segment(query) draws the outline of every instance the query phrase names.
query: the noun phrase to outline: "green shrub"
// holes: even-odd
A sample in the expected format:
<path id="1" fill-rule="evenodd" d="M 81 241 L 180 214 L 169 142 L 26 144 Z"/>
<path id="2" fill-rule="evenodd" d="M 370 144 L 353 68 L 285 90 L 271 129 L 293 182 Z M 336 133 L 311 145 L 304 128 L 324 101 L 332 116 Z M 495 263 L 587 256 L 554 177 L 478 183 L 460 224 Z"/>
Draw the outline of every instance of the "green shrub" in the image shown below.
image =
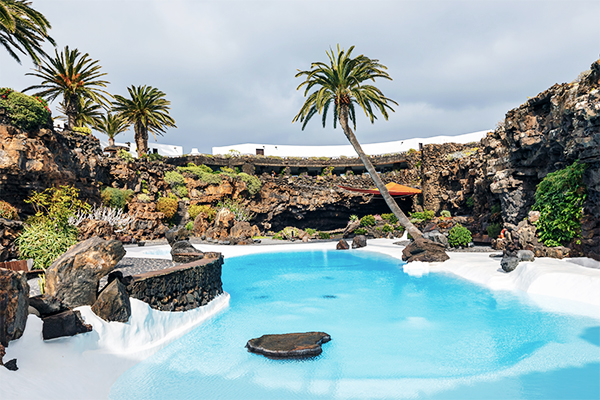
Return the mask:
<path id="1" fill-rule="evenodd" d="M 330 233 L 324 232 L 319 231 L 318 234 L 319 239 L 330 239 L 331 237 Z"/>
<path id="2" fill-rule="evenodd" d="M 17 209 L 7 202 L 2 200 L 0 200 L 0 217 L 12 220 L 18 219 Z"/>
<path id="3" fill-rule="evenodd" d="M 469 208 L 473 208 L 474 206 L 474 199 L 473 197 L 469 197 L 466 202 L 467 207 Z"/>
<path id="4" fill-rule="evenodd" d="M 321 176 L 332 176 L 333 170 L 334 170 L 334 166 L 325 166 L 322 171 Z"/>
<path id="5" fill-rule="evenodd" d="M 491 208 L 491 210 L 490 210 L 492 214 L 496 214 L 501 213 L 501 206 L 498 204 L 494 204 Z"/>
<path id="6" fill-rule="evenodd" d="M 450 211 L 446 210 L 442 210 L 440 213 L 440 216 L 446 218 L 451 218 L 451 214 Z"/>
<path id="7" fill-rule="evenodd" d="M 173 195 L 166 197 L 162 197 L 157 201 L 156 210 L 163 213 L 165 216 L 165 221 L 170 219 L 176 214 L 178 207 L 178 199 Z"/>
<path id="8" fill-rule="evenodd" d="M 453 247 L 466 246 L 472 241 L 472 236 L 470 231 L 466 228 L 459 224 L 457 224 L 449 231 L 448 240 L 449 245 Z"/>
<path id="9" fill-rule="evenodd" d="M 188 190 L 186 186 L 184 185 L 178 185 L 173 188 L 173 192 L 180 198 L 186 198 L 188 195 Z"/>
<path id="10" fill-rule="evenodd" d="M 138 194 L 137 198 L 139 202 L 144 203 L 149 203 L 151 200 L 150 196 L 148 194 L 142 193 L 140 194 Z"/>
<path id="11" fill-rule="evenodd" d="M 308 235 L 313 236 L 317 231 L 314 229 L 310 228 L 306 228 L 305 231 Z"/>
<path id="12" fill-rule="evenodd" d="M 92 131 L 89 127 L 74 127 L 73 126 L 72 131 L 78 133 L 85 135 L 90 135 Z"/>
<path id="13" fill-rule="evenodd" d="M 134 159 L 134 158 L 129 152 L 124 149 L 119 149 L 117 153 L 118 158 L 123 160 L 127 162 L 133 161 Z"/>
<path id="14" fill-rule="evenodd" d="M 155 161 L 162 161 L 165 157 L 157 153 L 150 153 L 146 155 L 146 157 L 147 159 L 152 162 Z"/>
<path id="15" fill-rule="evenodd" d="M 43 99 L 26 95 L 22 93 L 13 91 L 7 87 L 0 89 L 0 107 L 5 109 L 11 124 L 23 130 L 28 131 L 51 126 L 50 111 L 46 103 Z"/>
<path id="16" fill-rule="evenodd" d="M 104 206 L 113 208 L 124 209 L 125 207 L 132 197 L 134 192 L 128 189 L 121 189 L 109 187 L 105 187 L 101 192 L 101 196 L 102 202 Z"/>
<path id="17" fill-rule="evenodd" d="M 262 182 L 256 177 L 242 172 L 238 174 L 238 176 L 242 181 L 246 183 L 247 189 L 250 195 L 253 196 L 257 194 L 260 190 L 262 186 Z"/>
<path id="18" fill-rule="evenodd" d="M 191 231 L 193 230 L 193 225 L 194 225 L 193 221 L 189 221 L 185 226 L 186 230 Z"/>
<path id="19" fill-rule="evenodd" d="M 349 218 L 350 221 L 355 222 L 353 221 L 358 221 L 359 219 L 357 215 L 351 215 Z"/>
<path id="20" fill-rule="evenodd" d="M 394 224 L 398 223 L 398 218 L 392 213 L 381 214 L 382 219 L 388 221 L 392 224 Z"/>
<path id="21" fill-rule="evenodd" d="M 538 185 L 535 195 L 535 202 L 531 210 L 540 211 L 540 218 L 535 224 L 537 228 L 537 232 L 541 240 L 546 246 L 553 247 L 568 243 L 575 238 L 580 236 L 583 204 L 587 196 L 586 189 L 582 178 L 587 165 L 575 162 L 571 166 L 547 175 Z"/>
<path id="22" fill-rule="evenodd" d="M 357 228 L 359 229 L 355 229 L 353 233 L 356 235 L 366 235 L 368 233 L 367 229 L 363 228 Z"/>
<path id="23" fill-rule="evenodd" d="M 183 176 L 179 173 L 175 171 L 166 171 L 164 175 L 164 179 L 167 183 L 173 187 L 178 185 L 182 185 L 185 184 L 185 180 Z"/>
<path id="24" fill-rule="evenodd" d="M 486 229 L 488 236 L 493 239 L 496 239 L 499 235 L 503 228 L 502 229 L 502 224 L 501 224 L 497 222 L 496 223 L 490 224 Z"/>
<path id="25" fill-rule="evenodd" d="M 372 215 L 366 215 L 360 219 L 360 225 L 364 227 L 368 226 L 372 226 L 376 224 L 375 217 Z"/>
<path id="26" fill-rule="evenodd" d="M 382 231 L 382 232 L 386 233 L 391 232 L 394 230 L 393 226 L 387 223 L 383 226 Z"/>
<path id="27" fill-rule="evenodd" d="M 428 221 L 433 219 L 434 217 L 435 219 L 435 212 L 430 210 L 425 210 L 421 212 L 415 212 L 410 214 L 411 218 L 420 220 L 424 221 Z"/>
<path id="28" fill-rule="evenodd" d="M 229 199 L 224 200 L 226 201 L 222 201 L 217 204 L 217 209 L 220 210 L 223 208 L 229 209 L 235 216 L 235 221 L 249 221 L 254 218 L 255 214 L 246 209 L 246 207 L 238 201 L 233 200 Z"/>
<path id="29" fill-rule="evenodd" d="M 195 220 L 197 216 L 201 213 L 205 213 L 208 217 L 209 222 L 212 222 L 216 214 L 216 210 L 211 207 L 212 206 L 206 205 L 193 205 L 188 208 L 188 212 L 191 220 Z"/>
<path id="30" fill-rule="evenodd" d="M 179 172 L 187 172 L 195 176 L 199 180 L 206 183 L 211 184 L 219 184 L 223 178 L 218 174 L 214 174 L 211 168 L 207 166 L 203 165 L 197 166 L 193 163 L 189 163 L 187 167 L 178 167 Z"/>

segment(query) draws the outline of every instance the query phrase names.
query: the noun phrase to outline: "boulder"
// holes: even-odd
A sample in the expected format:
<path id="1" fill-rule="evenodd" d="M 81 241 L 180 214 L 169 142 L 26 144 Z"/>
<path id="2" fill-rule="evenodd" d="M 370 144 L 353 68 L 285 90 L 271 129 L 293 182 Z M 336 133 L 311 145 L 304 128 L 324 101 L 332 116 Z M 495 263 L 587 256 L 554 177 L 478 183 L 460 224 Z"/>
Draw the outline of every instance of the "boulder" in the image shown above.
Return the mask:
<path id="1" fill-rule="evenodd" d="M 430 240 L 433 242 L 441 244 L 446 248 L 448 248 L 448 241 L 447 236 L 442 233 L 439 230 L 435 229 L 430 231 L 423 234 L 423 238 Z"/>
<path id="2" fill-rule="evenodd" d="M 366 247 L 367 245 L 367 240 L 365 235 L 358 235 L 354 237 L 352 243 L 352 249 Z"/>
<path id="3" fill-rule="evenodd" d="M 4 366 L 5 368 L 11 371 L 17 371 L 18 369 L 17 365 L 17 361 L 16 359 L 12 359 L 8 361 L 4 364 Z"/>
<path id="4" fill-rule="evenodd" d="M 336 250 L 346 250 L 350 248 L 350 247 L 347 241 L 343 239 L 340 239 L 336 246 Z"/>
<path id="5" fill-rule="evenodd" d="M 0 344 L 0 365 L 3 365 L 3 357 L 4 357 L 6 353 L 4 345 Z"/>
<path id="6" fill-rule="evenodd" d="M 201 212 L 196 217 L 193 223 L 193 228 L 192 232 L 194 235 L 199 237 L 204 235 L 204 234 L 208 229 L 210 226 L 209 218 L 208 214 Z"/>
<path id="7" fill-rule="evenodd" d="M 237 221 L 233 226 L 230 231 L 230 237 L 235 238 L 250 238 L 254 236 L 260 236 L 260 230 L 256 225 L 252 225 L 248 222 L 244 221 Z"/>
<path id="8" fill-rule="evenodd" d="M 46 271 L 46 294 L 55 297 L 68 307 L 72 308 L 84 305 L 92 305 L 96 300 L 100 279 L 112 271 L 117 263 L 126 254 L 121 242 L 116 240 L 107 241 L 96 236 L 73 246 L 53 263 Z"/>
<path id="9" fill-rule="evenodd" d="M 84 333 L 92 331 L 92 326 L 84 322 L 79 311 L 69 310 L 43 318 L 43 322 L 42 335 L 44 340 L 46 340 L 66 336 L 73 336 L 80 333 Z"/>
<path id="10" fill-rule="evenodd" d="M 95 236 L 108 240 L 116 239 L 116 234 L 112 225 L 107 221 L 99 220 L 95 220 L 85 219 L 77 226 L 78 230 L 78 241 L 83 241 Z"/>
<path id="11" fill-rule="evenodd" d="M 517 254 L 517 259 L 518 257 L 519 262 L 530 262 L 535 261 L 535 257 L 533 251 L 527 250 L 519 250 Z"/>
<path id="12" fill-rule="evenodd" d="M 124 285 L 123 285 L 119 279 L 113 279 L 103 290 L 99 295 L 98 298 L 92 307 L 92 311 L 98 316 L 106 321 L 127 322 L 131 315 L 131 308 L 129 296 Z"/>
<path id="13" fill-rule="evenodd" d="M 202 259 L 204 255 L 202 251 L 198 250 L 187 240 L 181 240 L 172 244 L 171 252 L 172 260 L 178 263 L 187 263 L 195 261 Z"/>
<path id="14" fill-rule="evenodd" d="M 165 234 L 165 238 L 167 239 L 169 245 L 172 246 L 177 242 L 189 239 L 189 231 L 184 227 L 174 227 L 166 232 Z"/>
<path id="15" fill-rule="evenodd" d="M 258 338 L 251 339 L 247 342 L 246 347 L 250 352 L 261 354 L 271 358 L 295 358 L 315 356 L 321 354 L 322 350 L 321 344 L 328 342 L 332 339 L 327 333 L 321 332 L 309 332 L 305 333 L 295 333 L 268 335 L 264 335 Z"/>
<path id="16" fill-rule="evenodd" d="M 405 247 L 402 253 L 402 259 L 407 262 L 419 261 L 426 262 L 442 262 L 448 260 L 449 256 L 445 252 L 445 247 L 441 244 L 421 237 L 415 239 L 412 243 Z"/>
<path id="17" fill-rule="evenodd" d="M 30 298 L 29 301 L 30 306 L 37 310 L 41 318 L 68 310 L 68 308 L 58 299 L 52 296 L 46 294 L 35 296 Z"/>
<path id="18" fill-rule="evenodd" d="M 504 256 L 501 261 L 501 265 L 502 269 L 506 272 L 511 272 L 517 268 L 519 262 L 519 258 L 518 257 L 510 256 Z"/>
<path id="19" fill-rule="evenodd" d="M 360 220 L 355 220 L 357 221 L 349 221 L 346 227 L 343 232 L 343 237 L 345 238 L 349 236 L 353 231 L 360 227 Z"/>
<path id="20" fill-rule="evenodd" d="M 29 287 L 25 274 L 5 269 L 0 269 L 0 345 L 8 346 L 9 341 L 17 339 L 21 337 L 25 328 L 28 315 L 29 303 Z"/>

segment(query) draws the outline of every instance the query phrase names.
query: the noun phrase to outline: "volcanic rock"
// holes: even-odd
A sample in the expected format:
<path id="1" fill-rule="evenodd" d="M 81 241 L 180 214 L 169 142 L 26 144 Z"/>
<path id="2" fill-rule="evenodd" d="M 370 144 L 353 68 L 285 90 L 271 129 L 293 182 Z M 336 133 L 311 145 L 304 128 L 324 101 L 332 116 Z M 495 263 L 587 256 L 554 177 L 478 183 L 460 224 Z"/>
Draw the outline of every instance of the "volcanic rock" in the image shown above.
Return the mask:
<path id="1" fill-rule="evenodd" d="M 331 336 L 323 332 L 309 332 L 305 333 L 295 333 L 266 335 L 252 339 L 247 342 L 246 347 L 250 352 L 261 354 L 270 358 L 294 358 L 315 356 L 321 354 L 322 350 L 321 344 L 325 343 L 331 340 Z"/>
<path id="2" fill-rule="evenodd" d="M 433 242 L 438 243 L 442 245 L 446 248 L 448 247 L 448 240 L 446 235 L 442 234 L 439 230 L 435 229 L 432 230 L 423 234 L 423 238 L 430 240 Z"/>
<path id="3" fill-rule="evenodd" d="M 166 232 L 165 235 L 166 240 L 167 238 L 168 244 L 172 247 L 176 242 L 183 241 L 189 239 L 189 231 L 184 227 L 174 227 Z"/>
<path id="4" fill-rule="evenodd" d="M 30 298 L 29 301 L 30 306 L 37 310 L 42 318 L 68 310 L 68 308 L 58 299 L 54 297 L 47 294 L 35 296 Z"/>
<path id="5" fill-rule="evenodd" d="M 517 254 L 517 259 L 518 257 L 519 262 L 531 262 L 535 260 L 535 257 L 533 252 L 529 250 L 519 250 Z"/>
<path id="6" fill-rule="evenodd" d="M 350 247 L 347 241 L 343 239 L 340 239 L 336 246 L 336 250 L 348 250 Z"/>
<path id="7" fill-rule="evenodd" d="M 127 322 L 131 315 L 131 308 L 129 296 L 124 285 L 123 285 L 119 279 L 114 279 L 105 287 L 92 307 L 92 311 L 98 316 L 106 321 Z"/>
<path id="8" fill-rule="evenodd" d="M 197 249 L 187 240 L 181 240 L 172 244 L 171 252 L 170 253 L 174 262 L 181 263 L 187 263 L 199 260 L 203 258 L 204 256 L 203 252 Z"/>
<path id="9" fill-rule="evenodd" d="M 78 241 L 83 241 L 95 236 L 108 240 L 116 239 L 116 234 L 112 225 L 107 221 L 99 220 L 95 220 L 85 219 L 77 226 L 78 230 Z"/>
<path id="10" fill-rule="evenodd" d="M 17 371 L 18 369 L 17 365 L 17 361 L 16 359 L 12 359 L 4 363 L 4 367 L 9 370 L 12 371 Z"/>
<path id="11" fill-rule="evenodd" d="M 366 247 L 367 245 L 367 240 L 365 235 L 358 235 L 354 237 L 352 243 L 352 249 Z"/>
<path id="12" fill-rule="evenodd" d="M 419 261 L 426 262 L 442 262 L 448 260 L 449 256 L 445 252 L 445 247 L 443 245 L 421 237 L 418 237 L 403 250 L 402 259 L 407 262 Z"/>
<path id="13" fill-rule="evenodd" d="M 28 314 L 29 302 L 29 287 L 25 274 L 5 269 L 0 269 L 0 344 L 7 346 L 9 341 L 20 338 L 24 331 L 26 324 Z"/>
<path id="14" fill-rule="evenodd" d="M 121 242 L 116 240 L 107 241 L 96 236 L 73 246 L 50 266 L 46 272 L 46 294 L 55 297 L 68 307 L 72 308 L 84 305 L 92 305 L 96 300 L 100 279 L 112 271 L 120 259 L 126 254 Z"/>
<path id="15" fill-rule="evenodd" d="M 84 322 L 79 311 L 69 310 L 43 318 L 43 322 L 42 335 L 44 340 L 46 340 L 66 336 L 73 336 L 80 333 L 84 333 L 92 331 L 92 326 Z"/>

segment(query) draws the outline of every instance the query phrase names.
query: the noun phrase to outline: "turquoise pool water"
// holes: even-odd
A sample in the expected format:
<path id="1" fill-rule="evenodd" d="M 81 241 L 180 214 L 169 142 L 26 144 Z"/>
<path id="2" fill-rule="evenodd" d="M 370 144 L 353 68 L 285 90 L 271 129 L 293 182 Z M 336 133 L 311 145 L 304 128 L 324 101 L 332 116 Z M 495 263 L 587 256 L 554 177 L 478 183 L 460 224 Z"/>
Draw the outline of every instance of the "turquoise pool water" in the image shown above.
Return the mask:
<path id="1" fill-rule="evenodd" d="M 436 274 L 414 277 L 403 273 L 402 262 L 387 256 L 361 251 L 308 251 L 251 255 L 226 259 L 223 271 L 224 289 L 231 294 L 230 308 L 123 374 L 111 388 L 110 399 L 440 399 L 599 399 L 600 393 L 600 321 L 590 318 L 543 312 L 525 296 L 509 292 L 494 292 L 450 275 Z M 272 360 L 248 352 L 244 347 L 248 339 L 270 333 L 326 331 L 333 339 L 324 345 L 321 356 L 306 360 Z"/>

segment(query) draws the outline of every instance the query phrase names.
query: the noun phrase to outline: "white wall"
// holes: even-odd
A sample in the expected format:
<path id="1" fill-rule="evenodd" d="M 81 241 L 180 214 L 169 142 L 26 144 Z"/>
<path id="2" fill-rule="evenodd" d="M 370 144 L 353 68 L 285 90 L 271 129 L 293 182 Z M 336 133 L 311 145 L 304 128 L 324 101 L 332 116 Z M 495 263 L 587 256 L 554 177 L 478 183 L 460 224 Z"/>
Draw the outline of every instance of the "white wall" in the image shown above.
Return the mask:
<path id="1" fill-rule="evenodd" d="M 256 149 L 264 149 L 264 156 L 297 157 L 338 157 L 342 156 L 355 157 L 356 153 L 351 145 L 320 146 L 271 145 L 267 144 L 248 143 L 226 146 L 212 147 L 212 155 L 223 154 L 227 154 L 232 150 L 238 151 L 242 154 L 247 154 L 256 155 Z M 366 154 L 372 155 L 376 155 L 405 152 L 412 148 L 418 151 L 419 143 L 427 144 L 462 143 L 477 142 L 487 135 L 488 130 L 455 136 L 440 136 L 425 138 L 415 138 L 397 141 L 379 143 L 363 144 L 362 147 Z"/>
<path id="2" fill-rule="evenodd" d="M 154 151 L 151 149 L 157 149 L 159 154 L 163 156 L 172 157 L 178 157 L 183 155 L 183 147 L 179 146 L 163 144 L 152 143 L 148 143 L 148 153 L 152 153 Z M 129 147 L 129 153 L 136 157 L 137 157 L 136 145 L 133 141 L 129 146 L 125 143 L 115 142 L 115 145 Z M 108 141 L 101 140 L 100 142 L 102 149 L 108 146 Z"/>

